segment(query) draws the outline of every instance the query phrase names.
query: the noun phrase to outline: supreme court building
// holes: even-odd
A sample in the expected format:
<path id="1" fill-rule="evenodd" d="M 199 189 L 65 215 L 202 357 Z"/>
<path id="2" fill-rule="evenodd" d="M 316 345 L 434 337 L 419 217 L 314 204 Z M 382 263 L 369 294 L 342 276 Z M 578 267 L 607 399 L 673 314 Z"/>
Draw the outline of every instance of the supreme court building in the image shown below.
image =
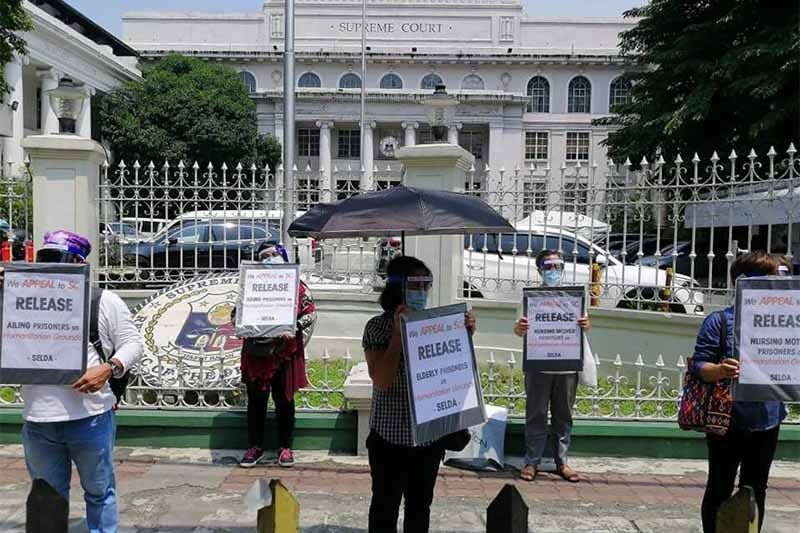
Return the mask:
<path id="1" fill-rule="evenodd" d="M 449 138 L 474 154 L 479 171 L 489 166 L 493 171 L 552 167 L 554 176 L 562 165 L 590 167 L 595 163 L 600 175 L 605 174 L 606 156 L 602 143 L 609 128 L 592 126 L 592 119 L 608 115 L 613 104 L 629 99 L 629 86 L 618 77 L 630 66 L 618 53 L 618 34 L 634 24 L 624 19 L 542 19 L 524 11 L 520 0 L 367 0 L 367 101 L 365 170 L 399 178 L 399 165 L 394 159 L 395 147 L 427 142 L 431 137 L 424 106 L 420 102 L 442 83 L 461 100 Z M 323 175 L 360 168 L 361 0 L 296 0 L 297 167 L 323 171 Z M 126 13 L 123 20 L 123 40 L 140 53 L 142 66 L 174 51 L 226 64 L 236 69 L 256 102 L 260 132 L 283 137 L 282 58 L 284 31 L 284 1 L 265 0 L 261 12 L 220 14 L 155 12 Z"/>

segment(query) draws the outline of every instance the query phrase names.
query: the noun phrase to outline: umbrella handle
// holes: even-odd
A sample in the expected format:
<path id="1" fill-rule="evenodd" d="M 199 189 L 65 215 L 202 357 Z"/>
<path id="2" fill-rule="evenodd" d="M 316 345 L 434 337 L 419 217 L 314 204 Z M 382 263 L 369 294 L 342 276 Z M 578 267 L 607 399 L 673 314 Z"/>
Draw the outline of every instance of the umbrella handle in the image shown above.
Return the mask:
<path id="1" fill-rule="evenodd" d="M 401 231 L 401 253 L 404 257 L 406 255 L 405 252 L 405 231 Z"/>

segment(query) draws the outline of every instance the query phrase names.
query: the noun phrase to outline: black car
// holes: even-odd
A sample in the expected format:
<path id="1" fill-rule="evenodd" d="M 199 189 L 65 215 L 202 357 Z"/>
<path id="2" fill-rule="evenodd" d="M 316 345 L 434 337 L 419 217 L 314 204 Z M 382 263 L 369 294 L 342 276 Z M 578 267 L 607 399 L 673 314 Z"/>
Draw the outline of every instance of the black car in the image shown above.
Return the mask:
<path id="1" fill-rule="evenodd" d="M 237 270 L 241 261 L 256 259 L 256 250 L 261 242 L 278 243 L 280 239 L 279 233 L 267 225 L 266 221 L 238 220 L 234 221 L 187 220 L 149 241 L 127 244 L 121 247 L 125 266 L 138 268 L 141 279 L 148 279 L 148 272 L 154 273 L 151 278 L 161 278 L 166 273 L 166 279 L 172 279 L 183 270 L 202 271 Z"/>
<path id="2" fill-rule="evenodd" d="M 699 241 L 695 243 L 694 251 L 695 255 L 694 264 L 694 270 L 692 270 L 692 245 L 690 241 L 682 241 L 666 246 L 660 250 L 660 256 L 650 255 L 643 257 L 640 262 L 643 266 L 657 267 L 661 269 L 672 268 L 674 258 L 674 268 L 676 273 L 691 276 L 702 285 L 707 285 L 709 280 L 709 270 L 711 275 L 711 285 L 715 287 L 723 287 L 727 286 L 728 264 L 728 242 L 723 240 L 714 244 L 714 258 L 708 258 L 710 247 L 707 241 Z"/>

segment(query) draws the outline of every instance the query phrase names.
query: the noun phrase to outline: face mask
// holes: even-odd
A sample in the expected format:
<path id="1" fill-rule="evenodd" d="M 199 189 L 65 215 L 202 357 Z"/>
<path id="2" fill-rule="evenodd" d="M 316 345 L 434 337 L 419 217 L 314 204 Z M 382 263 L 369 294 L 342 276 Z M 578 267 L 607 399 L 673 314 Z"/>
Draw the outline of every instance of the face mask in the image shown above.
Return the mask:
<path id="1" fill-rule="evenodd" d="M 542 274 L 542 278 L 544 286 L 557 286 L 561 284 L 562 274 L 561 270 L 545 270 Z"/>
<path id="2" fill-rule="evenodd" d="M 284 264 L 284 261 L 282 257 L 278 256 L 272 256 L 267 258 L 262 261 L 262 264 Z"/>
<path id="3" fill-rule="evenodd" d="M 420 311 L 425 309 L 427 304 L 428 296 L 428 292 L 423 290 L 406 290 L 406 303 L 412 310 L 416 311 Z"/>

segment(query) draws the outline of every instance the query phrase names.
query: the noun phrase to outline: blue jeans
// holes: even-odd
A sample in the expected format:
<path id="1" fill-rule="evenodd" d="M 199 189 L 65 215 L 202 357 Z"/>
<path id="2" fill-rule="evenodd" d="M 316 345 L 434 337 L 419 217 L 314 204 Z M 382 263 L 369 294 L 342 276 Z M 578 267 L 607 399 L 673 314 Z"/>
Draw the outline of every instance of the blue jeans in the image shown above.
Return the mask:
<path id="1" fill-rule="evenodd" d="M 109 411 L 103 414 L 79 420 L 47 423 L 25 422 L 22 432 L 24 449 L 27 469 L 32 480 L 43 479 L 68 501 L 71 476 L 71 462 L 75 463 L 83 490 L 87 511 L 87 526 L 90 533 L 113 533 L 117 531 L 118 518 L 113 455 L 116 427 L 114 411 Z"/>

